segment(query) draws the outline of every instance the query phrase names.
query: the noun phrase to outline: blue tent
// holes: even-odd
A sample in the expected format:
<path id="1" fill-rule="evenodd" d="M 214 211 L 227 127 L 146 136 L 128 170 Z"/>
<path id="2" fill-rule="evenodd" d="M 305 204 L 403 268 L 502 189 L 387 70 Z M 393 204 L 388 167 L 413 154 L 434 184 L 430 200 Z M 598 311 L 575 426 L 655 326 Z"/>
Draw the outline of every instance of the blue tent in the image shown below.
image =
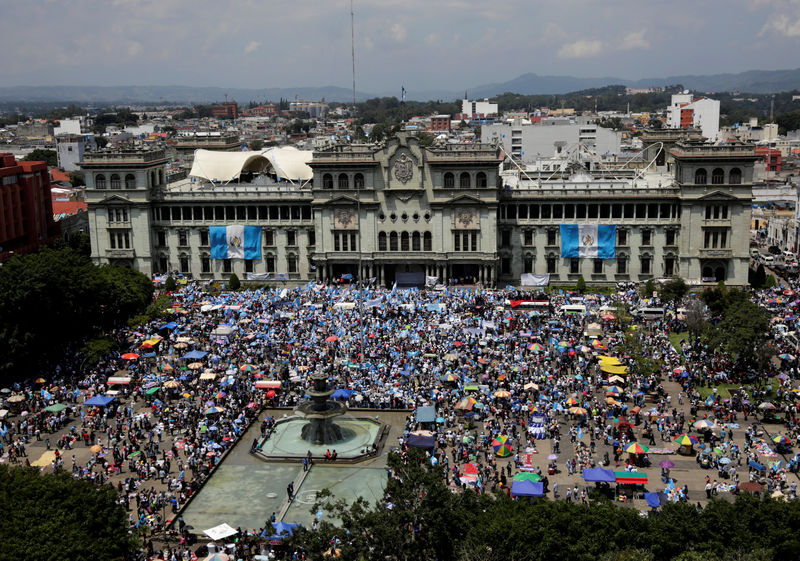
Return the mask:
<path id="1" fill-rule="evenodd" d="M 436 417 L 436 410 L 434 406 L 421 406 L 417 408 L 415 416 L 418 423 L 431 423 L 435 421 Z"/>
<path id="2" fill-rule="evenodd" d="M 426 449 L 433 450 L 435 447 L 436 441 L 434 437 L 422 436 L 412 434 L 406 438 L 406 442 L 409 446 Z"/>
<path id="3" fill-rule="evenodd" d="M 748 463 L 749 467 L 751 467 L 756 470 L 761 471 L 766 471 L 766 466 L 763 465 L 751 459 Z"/>
<path id="4" fill-rule="evenodd" d="M 647 504 L 653 508 L 657 508 L 667 503 L 667 495 L 663 492 L 648 492 L 644 493 L 644 497 Z"/>
<path id="5" fill-rule="evenodd" d="M 524 480 L 522 481 L 513 481 L 511 492 L 512 496 L 533 497 L 544 497 L 543 483 Z"/>
<path id="6" fill-rule="evenodd" d="M 352 394 L 352 390 L 348 389 L 342 388 L 335 390 L 331 396 L 332 399 L 337 400 L 346 400 L 350 398 Z"/>
<path id="7" fill-rule="evenodd" d="M 83 403 L 84 406 L 91 406 L 104 407 L 108 405 L 113 402 L 116 398 L 113 396 L 106 396 L 96 395 Z"/>
<path id="8" fill-rule="evenodd" d="M 615 473 L 612 470 L 600 468 L 585 468 L 583 471 L 583 477 L 586 482 L 607 482 L 612 483 L 616 481 Z"/>
<path id="9" fill-rule="evenodd" d="M 183 356 L 183 359 L 195 360 L 204 358 L 207 354 L 207 352 L 197 350 L 193 350 Z"/>
<path id="10" fill-rule="evenodd" d="M 159 330 L 168 330 L 172 331 L 178 327 L 178 324 L 175 322 L 168 322 L 160 327 Z"/>
<path id="11" fill-rule="evenodd" d="M 277 522 L 272 522 L 271 524 L 274 530 L 274 534 L 270 536 L 266 536 L 266 529 L 262 532 L 261 536 L 271 541 L 280 541 L 285 538 L 293 535 L 293 531 L 300 525 L 295 523 Z"/>

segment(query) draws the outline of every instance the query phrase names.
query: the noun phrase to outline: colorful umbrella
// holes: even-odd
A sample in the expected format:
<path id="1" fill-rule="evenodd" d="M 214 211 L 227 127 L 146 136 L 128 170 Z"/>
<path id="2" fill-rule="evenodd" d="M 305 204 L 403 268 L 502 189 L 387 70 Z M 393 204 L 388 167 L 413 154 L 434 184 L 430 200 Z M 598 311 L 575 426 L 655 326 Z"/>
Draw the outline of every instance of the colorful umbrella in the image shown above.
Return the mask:
<path id="1" fill-rule="evenodd" d="M 624 450 L 628 453 L 633 454 L 643 454 L 648 452 L 649 448 L 641 444 L 637 443 L 632 443 Z"/>
<path id="2" fill-rule="evenodd" d="M 566 405 L 571 406 L 576 406 L 580 404 L 579 400 L 574 397 L 570 397 L 565 401 Z"/>
<path id="3" fill-rule="evenodd" d="M 506 436 L 501 435 L 497 437 L 493 440 L 491 445 L 497 456 L 502 457 L 506 457 L 512 454 L 511 440 Z"/>
<path id="4" fill-rule="evenodd" d="M 762 402 L 758 407 L 759 409 L 766 410 L 772 410 L 776 409 L 776 406 L 769 402 Z"/>
<path id="5" fill-rule="evenodd" d="M 701 429 L 712 428 L 716 427 L 716 423 L 707 419 L 704 419 L 697 421 L 693 424 L 694 428 Z"/>
<path id="6" fill-rule="evenodd" d="M 459 376 L 455 374 L 451 373 L 449 373 L 444 376 L 443 381 L 448 382 L 458 382 L 459 380 Z"/>
<path id="7" fill-rule="evenodd" d="M 90 449 L 91 452 L 96 454 L 102 452 L 103 448 L 101 445 L 96 444 L 96 445 L 91 446 Z"/>
<path id="8" fill-rule="evenodd" d="M 779 358 L 783 360 L 790 360 L 788 361 L 794 360 L 794 358 L 791 354 L 785 353 L 778 355 Z"/>
<path id="9" fill-rule="evenodd" d="M 501 398 L 507 398 L 511 396 L 510 392 L 506 390 L 499 390 L 494 393 L 494 397 Z"/>
<path id="10" fill-rule="evenodd" d="M 529 344 L 527 348 L 535 352 L 540 352 L 543 350 L 543 346 L 541 344 L 537 343 L 532 343 L 534 344 Z"/>
<path id="11" fill-rule="evenodd" d="M 195 363 L 190 363 L 188 366 L 189 369 L 196 370 L 203 368 L 203 364 L 199 362 L 193 362 Z"/>
<path id="12" fill-rule="evenodd" d="M 776 444 L 789 445 L 791 445 L 791 439 L 790 439 L 784 435 L 777 435 L 772 438 L 772 439 Z"/>
<path id="13" fill-rule="evenodd" d="M 247 363 L 239 367 L 240 371 L 247 372 L 251 372 L 255 370 L 257 370 L 257 368 L 255 365 Z"/>
<path id="14" fill-rule="evenodd" d="M 683 433 L 685 434 L 680 434 L 673 439 L 676 442 L 680 445 L 685 446 L 691 446 L 699 443 L 697 438 L 691 435 Z"/>
<path id="15" fill-rule="evenodd" d="M 35 380 L 35 383 L 39 384 L 43 384 L 46 383 L 46 380 L 43 378 L 39 378 Z"/>
<path id="16" fill-rule="evenodd" d="M 174 380 L 168 380 L 162 385 L 166 388 L 171 389 L 175 389 L 180 387 L 180 383 L 178 381 Z"/>
<path id="17" fill-rule="evenodd" d="M 587 414 L 588 410 L 582 407 L 570 407 L 568 411 L 572 414 L 577 415 L 583 415 Z"/>
<path id="18" fill-rule="evenodd" d="M 456 404 L 455 408 L 462 410 L 470 410 L 477 404 L 477 400 L 471 397 L 465 397 Z"/>
<path id="19" fill-rule="evenodd" d="M 225 411 L 225 408 L 220 406 L 212 406 L 205 410 L 204 414 L 206 415 L 217 414 Z"/>

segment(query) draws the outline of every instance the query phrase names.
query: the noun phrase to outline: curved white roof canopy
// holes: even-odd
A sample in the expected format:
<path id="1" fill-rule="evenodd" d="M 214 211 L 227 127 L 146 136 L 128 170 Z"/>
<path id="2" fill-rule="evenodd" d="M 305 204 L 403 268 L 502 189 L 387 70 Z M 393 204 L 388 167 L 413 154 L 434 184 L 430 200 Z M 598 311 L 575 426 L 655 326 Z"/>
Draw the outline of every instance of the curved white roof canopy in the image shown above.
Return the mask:
<path id="1" fill-rule="evenodd" d="M 308 163 L 312 158 L 312 152 L 299 150 L 293 147 L 280 147 L 254 152 L 234 152 L 203 150 L 196 150 L 190 176 L 204 179 L 216 183 L 225 183 L 238 179 L 242 173 L 262 173 L 271 167 L 273 172 L 280 178 L 292 181 L 307 181 L 312 179 L 313 172 Z"/>

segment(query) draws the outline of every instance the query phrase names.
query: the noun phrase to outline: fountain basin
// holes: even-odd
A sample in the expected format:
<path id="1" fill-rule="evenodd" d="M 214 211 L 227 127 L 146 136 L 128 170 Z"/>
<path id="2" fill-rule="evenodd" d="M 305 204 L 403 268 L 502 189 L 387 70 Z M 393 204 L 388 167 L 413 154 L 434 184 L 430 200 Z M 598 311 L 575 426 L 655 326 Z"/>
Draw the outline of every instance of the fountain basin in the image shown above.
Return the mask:
<path id="1" fill-rule="evenodd" d="M 261 441 L 255 454 L 265 460 L 298 460 L 307 455 L 309 450 L 316 459 L 324 458 L 326 451 L 335 449 L 339 460 L 355 460 L 370 457 L 368 453 L 374 445 L 377 449 L 383 432 L 382 422 L 368 418 L 357 418 L 346 415 L 336 417 L 336 424 L 341 432 L 341 440 L 327 444 L 315 444 L 303 438 L 304 427 L 310 426 L 307 417 L 294 416 L 278 420 L 273 428 L 272 434 Z"/>

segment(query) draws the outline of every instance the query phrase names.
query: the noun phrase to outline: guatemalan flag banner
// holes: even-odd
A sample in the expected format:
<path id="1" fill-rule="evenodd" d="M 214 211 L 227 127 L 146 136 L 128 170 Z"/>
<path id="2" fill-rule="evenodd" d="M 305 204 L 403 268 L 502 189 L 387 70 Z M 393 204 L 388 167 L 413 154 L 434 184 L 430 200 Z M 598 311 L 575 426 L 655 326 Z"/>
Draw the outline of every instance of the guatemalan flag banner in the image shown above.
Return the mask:
<path id="1" fill-rule="evenodd" d="M 209 232 L 212 259 L 261 259 L 261 227 L 251 226 L 234 225 L 232 226 L 210 227 Z"/>
<path id="2" fill-rule="evenodd" d="M 561 257 L 566 258 L 588 258 L 611 259 L 616 257 L 615 247 L 616 243 L 616 225 L 560 225 L 561 241 Z"/>

